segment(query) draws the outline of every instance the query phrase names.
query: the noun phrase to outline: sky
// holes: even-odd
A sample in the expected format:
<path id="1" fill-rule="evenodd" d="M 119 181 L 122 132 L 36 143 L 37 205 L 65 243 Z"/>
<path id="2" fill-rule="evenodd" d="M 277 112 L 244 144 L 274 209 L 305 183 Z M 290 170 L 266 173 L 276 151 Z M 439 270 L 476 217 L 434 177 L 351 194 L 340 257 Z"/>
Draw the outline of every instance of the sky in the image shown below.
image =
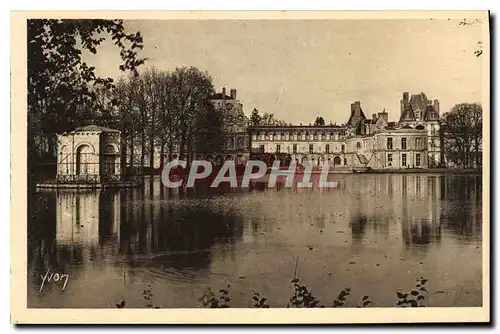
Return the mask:
<path id="1" fill-rule="evenodd" d="M 441 112 L 449 111 L 456 103 L 481 102 L 482 61 L 485 57 L 476 57 L 474 53 L 481 39 L 481 23 L 463 26 L 456 20 L 441 19 L 389 20 L 338 20 L 139 20 L 125 21 L 127 32 L 141 31 L 145 46 L 139 56 L 149 58 L 144 67 L 154 66 L 160 69 L 171 70 L 178 66 L 195 66 L 210 73 L 216 90 L 236 88 L 246 115 L 256 108 L 261 112 L 273 113 L 276 117 L 290 123 L 312 124 L 317 116 L 322 116 L 326 122 L 345 123 L 349 117 L 351 103 L 358 100 L 367 117 L 386 108 L 390 120 L 399 120 L 400 100 L 404 91 L 414 95 L 424 91 L 429 99 L 439 99 Z M 118 49 L 106 40 L 97 55 L 88 58 L 100 75 L 118 78 L 122 75 L 118 68 L 120 61 Z"/>

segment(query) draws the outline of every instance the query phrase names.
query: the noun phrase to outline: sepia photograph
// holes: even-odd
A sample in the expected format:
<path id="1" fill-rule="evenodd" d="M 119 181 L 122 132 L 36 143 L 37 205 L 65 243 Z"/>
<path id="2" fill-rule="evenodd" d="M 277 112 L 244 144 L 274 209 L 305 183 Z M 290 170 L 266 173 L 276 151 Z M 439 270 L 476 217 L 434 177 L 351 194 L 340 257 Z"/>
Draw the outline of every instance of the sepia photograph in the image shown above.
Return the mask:
<path id="1" fill-rule="evenodd" d="M 315 12 L 74 12 L 12 12 L 12 23 L 12 254 L 11 321 L 18 323 L 322 323 L 490 322 L 490 185 L 490 56 L 488 11 Z"/>

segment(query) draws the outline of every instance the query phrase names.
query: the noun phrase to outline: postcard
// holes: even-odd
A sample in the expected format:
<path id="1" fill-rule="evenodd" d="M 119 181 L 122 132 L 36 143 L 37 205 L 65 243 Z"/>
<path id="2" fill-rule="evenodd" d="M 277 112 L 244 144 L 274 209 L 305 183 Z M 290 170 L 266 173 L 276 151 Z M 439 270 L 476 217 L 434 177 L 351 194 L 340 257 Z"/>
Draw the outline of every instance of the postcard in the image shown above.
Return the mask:
<path id="1" fill-rule="evenodd" d="M 304 324 L 490 322 L 490 131 L 490 24 L 488 11 L 303 11 L 75 12 L 12 12 L 11 255 L 11 322 L 19 324 L 108 324 Z"/>

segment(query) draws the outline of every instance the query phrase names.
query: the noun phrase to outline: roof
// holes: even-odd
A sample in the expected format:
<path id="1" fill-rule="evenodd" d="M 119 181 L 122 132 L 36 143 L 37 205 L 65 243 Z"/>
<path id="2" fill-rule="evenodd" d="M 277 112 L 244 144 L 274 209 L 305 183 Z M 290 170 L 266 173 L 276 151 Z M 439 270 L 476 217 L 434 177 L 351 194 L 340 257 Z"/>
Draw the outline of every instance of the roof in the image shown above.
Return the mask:
<path id="1" fill-rule="evenodd" d="M 88 125 L 86 126 L 78 127 L 73 130 L 72 132 L 117 132 L 115 133 L 121 132 L 118 130 L 109 128 L 101 126 L 95 125 Z"/>
<path id="2" fill-rule="evenodd" d="M 233 100 L 233 98 L 229 96 L 222 93 L 217 93 L 213 95 L 212 95 L 210 99 L 213 100 Z"/>

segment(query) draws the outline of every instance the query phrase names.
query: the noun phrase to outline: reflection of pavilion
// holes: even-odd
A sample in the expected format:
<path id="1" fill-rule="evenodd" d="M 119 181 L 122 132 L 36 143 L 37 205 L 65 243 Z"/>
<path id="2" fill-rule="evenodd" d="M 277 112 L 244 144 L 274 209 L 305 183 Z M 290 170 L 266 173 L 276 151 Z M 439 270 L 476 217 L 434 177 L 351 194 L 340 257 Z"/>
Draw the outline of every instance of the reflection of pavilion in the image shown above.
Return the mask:
<path id="1" fill-rule="evenodd" d="M 56 240 L 59 245 L 83 244 L 96 245 L 113 235 L 118 236 L 119 232 L 120 214 L 120 192 L 90 191 L 67 191 L 59 191 L 56 196 L 57 200 L 56 205 Z"/>

